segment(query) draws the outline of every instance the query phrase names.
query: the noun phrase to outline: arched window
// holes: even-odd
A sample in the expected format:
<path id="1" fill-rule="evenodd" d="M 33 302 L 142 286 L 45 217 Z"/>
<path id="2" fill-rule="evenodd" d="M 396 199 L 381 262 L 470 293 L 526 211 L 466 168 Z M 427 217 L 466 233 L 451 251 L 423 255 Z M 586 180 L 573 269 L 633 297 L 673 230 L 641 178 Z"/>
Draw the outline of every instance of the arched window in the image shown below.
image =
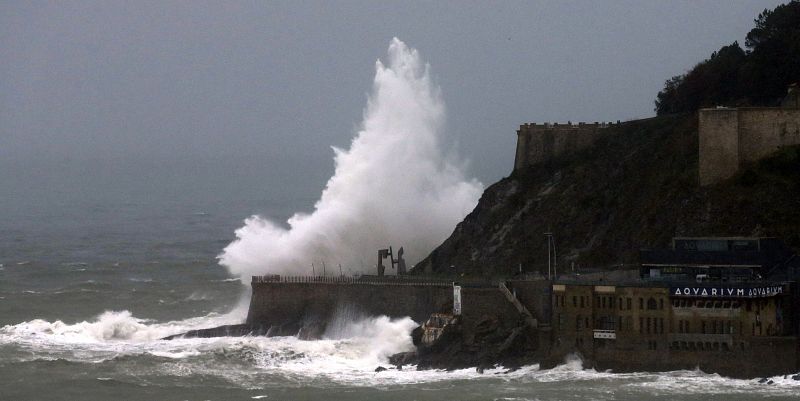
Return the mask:
<path id="1" fill-rule="evenodd" d="M 656 310 L 657 308 L 657 303 L 655 299 L 653 298 L 649 298 L 647 302 L 647 309 L 650 310 Z"/>

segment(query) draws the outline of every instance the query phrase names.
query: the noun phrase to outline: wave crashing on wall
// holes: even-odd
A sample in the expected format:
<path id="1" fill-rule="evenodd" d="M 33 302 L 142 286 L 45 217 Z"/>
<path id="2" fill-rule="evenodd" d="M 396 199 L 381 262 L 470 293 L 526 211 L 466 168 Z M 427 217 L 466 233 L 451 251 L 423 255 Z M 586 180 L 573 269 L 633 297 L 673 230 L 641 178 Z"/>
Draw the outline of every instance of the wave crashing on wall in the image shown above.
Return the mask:
<path id="1" fill-rule="evenodd" d="M 363 113 L 363 120 L 348 149 L 333 148 L 335 168 L 311 214 L 297 213 L 288 219 L 288 229 L 258 215 L 247 218 L 243 227 L 236 230 L 236 238 L 218 257 L 221 264 L 247 283 L 250 275 L 271 274 L 310 275 L 313 262 L 316 266 L 316 274 L 320 274 L 321 264 L 326 262 L 328 274 L 339 274 L 339 264 L 344 274 L 373 273 L 376 250 L 390 245 L 404 247 L 406 260 L 416 263 L 446 238 L 457 224 L 476 205 L 483 188 L 481 182 L 464 177 L 462 162 L 443 151 L 445 108 L 438 87 L 432 82 L 429 65 L 423 62 L 417 52 L 395 37 L 388 47 L 388 65 L 378 59 L 372 89 Z"/>

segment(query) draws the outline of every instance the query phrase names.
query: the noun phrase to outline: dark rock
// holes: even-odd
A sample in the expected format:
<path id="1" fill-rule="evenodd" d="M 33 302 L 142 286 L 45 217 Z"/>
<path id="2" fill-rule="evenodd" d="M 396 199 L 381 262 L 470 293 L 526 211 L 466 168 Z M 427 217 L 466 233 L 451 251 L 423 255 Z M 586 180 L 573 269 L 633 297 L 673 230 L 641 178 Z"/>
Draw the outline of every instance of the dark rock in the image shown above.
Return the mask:
<path id="1" fill-rule="evenodd" d="M 480 320 L 476 323 L 474 331 L 477 335 L 491 333 L 497 330 L 499 323 L 496 317 L 483 316 Z"/>
<path id="2" fill-rule="evenodd" d="M 800 381 L 800 374 L 795 374 L 797 375 L 793 375 L 791 378 L 796 381 Z"/>
<path id="3" fill-rule="evenodd" d="M 271 331 L 271 327 L 256 325 L 238 324 L 240 325 L 228 325 L 205 329 L 191 330 L 184 333 L 164 337 L 163 340 L 169 340 L 181 338 L 202 338 L 225 337 L 258 336 L 266 336 Z"/>
<path id="4" fill-rule="evenodd" d="M 524 324 L 514 327 L 505 326 L 498 315 L 483 315 L 476 319 L 463 316 L 455 322 L 445 326 L 440 336 L 433 344 L 427 345 L 418 344 L 416 353 L 400 353 L 390 357 L 390 363 L 396 366 L 408 364 L 416 364 L 418 369 L 444 369 L 449 371 L 458 369 L 475 368 L 479 373 L 499 365 L 512 369 L 525 365 L 539 362 L 535 353 L 537 349 L 536 336 L 529 333 L 529 329 Z"/>
<path id="5" fill-rule="evenodd" d="M 387 370 L 387 368 L 380 366 L 375 369 L 375 372 L 382 372 Z"/>
<path id="6" fill-rule="evenodd" d="M 413 329 L 411 333 L 412 341 L 415 346 L 419 346 L 421 343 L 422 337 L 424 333 L 422 326 L 418 326 L 414 329 Z"/>
<path id="7" fill-rule="evenodd" d="M 395 354 L 389 357 L 389 362 L 396 367 L 401 370 L 403 365 L 412 364 L 416 364 L 418 359 L 416 350 L 410 352 L 406 352 Z"/>
<path id="8" fill-rule="evenodd" d="M 513 349 L 518 349 L 525 345 L 522 344 L 523 340 L 522 333 L 524 329 L 523 327 L 514 328 L 498 349 L 498 352 L 501 354 L 511 351 Z"/>

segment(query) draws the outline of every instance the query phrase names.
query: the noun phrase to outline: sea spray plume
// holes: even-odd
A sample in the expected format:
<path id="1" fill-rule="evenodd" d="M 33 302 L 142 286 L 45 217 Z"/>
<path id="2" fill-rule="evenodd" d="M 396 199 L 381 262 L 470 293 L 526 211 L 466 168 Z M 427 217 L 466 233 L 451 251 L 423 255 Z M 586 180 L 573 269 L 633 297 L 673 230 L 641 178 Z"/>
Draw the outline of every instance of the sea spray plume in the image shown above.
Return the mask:
<path id="1" fill-rule="evenodd" d="M 328 274 L 338 274 L 338 264 L 342 265 L 344 273 L 373 273 L 376 250 L 389 245 L 404 246 L 409 263 L 415 263 L 446 238 L 456 224 L 475 206 L 483 188 L 480 182 L 465 179 L 456 162 L 444 158 L 441 143 L 445 112 L 439 89 L 431 81 L 428 65 L 421 61 L 418 52 L 394 37 L 388 49 L 388 67 L 378 59 L 372 91 L 364 111 L 363 121 L 348 150 L 334 148 L 335 172 L 326 185 L 311 214 L 297 213 L 288 220 L 289 230 L 259 216 L 253 216 L 245 220 L 245 225 L 236 231 L 237 239 L 227 246 L 219 256 L 220 263 L 247 282 L 250 275 L 267 274 L 310 274 L 312 262 L 318 267 L 324 261 L 328 267 Z"/>

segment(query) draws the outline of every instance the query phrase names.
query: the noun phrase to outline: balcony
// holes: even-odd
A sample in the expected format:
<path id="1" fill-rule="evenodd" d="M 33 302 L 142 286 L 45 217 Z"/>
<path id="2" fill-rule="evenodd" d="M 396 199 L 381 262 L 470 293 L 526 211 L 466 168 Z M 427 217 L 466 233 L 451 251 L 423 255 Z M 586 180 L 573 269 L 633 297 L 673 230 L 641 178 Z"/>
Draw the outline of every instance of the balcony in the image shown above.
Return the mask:
<path id="1" fill-rule="evenodd" d="M 614 330 L 593 330 L 593 338 L 598 339 L 616 339 L 616 334 Z"/>

